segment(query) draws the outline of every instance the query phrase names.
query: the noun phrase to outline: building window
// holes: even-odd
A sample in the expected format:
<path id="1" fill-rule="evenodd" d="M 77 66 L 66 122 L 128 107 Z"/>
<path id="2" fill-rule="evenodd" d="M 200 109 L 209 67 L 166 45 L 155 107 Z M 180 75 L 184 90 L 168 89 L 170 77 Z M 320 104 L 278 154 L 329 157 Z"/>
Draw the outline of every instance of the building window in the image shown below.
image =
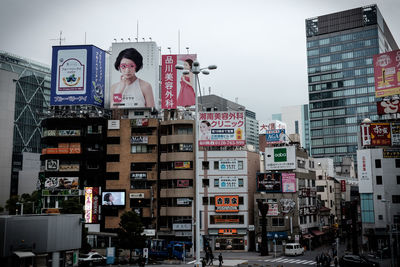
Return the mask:
<path id="1" fill-rule="evenodd" d="M 214 179 L 214 187 L 218 188 L 219 186 L 219 179 Z"/>
<path id="2" fill-rule="evenodd" d="M 215 197 L 210 197 L 209 201 L 210 205 L 215 205 Z"/>
<path id="3" fill-rule="evenodd" d="M 203 197 L 203 205 L 208 205 L 208 197 Z"/>
<path id="4" fill-rule="evenodd" d="M 87 169 L 99 169 L 99 163 L 96 161 L 88 161 L 87 164 Z"/>
<path id="5" fill-rule="evenodd" d="M 378 215 L 378 219 L 381 220 L 383 220 L 383 215 Z"/>
<path id="6" fill-rule="evenodd" d="M 377 195 L 377 199 L 380 200 L 382 199 L 382 196 L 381 195 Z"/>
<path id="7" fill-rule="evenodd" d="M 119 162 L 120 160 L 120 155 L 118 154 L 110 154 L 105 157 L 107 158 L 106 161 L 109 162 Z"/>
<path id="8" fill-rule="evenodd" d="M 214 161 L 214 170 L 218 170 L 219 168 L 219 161 Z"/>
<path id="9" fill-rule="evenodd" d="M 178 128 L 177 130 L 177 134 L 180 135 L 192 135 L 193 133 L 193 129 L 191 128 Z"/>
<path id="10" fill-rule="evenodd" d="M 376 184 L 378 185 L 382 185 L 382 176 L 376 176 Z"/>
<path id="11" fill-rule="evenodd" d="M 209 185 L 209 179 L 204 179 L 202 180 L 203 186 L 204 187 L 208 187 Z"/>
<path id="12" fill-rule="evenodd" d="M 394 203 L 399 204 L 400 202 L 400 195 L 392 195 L 392 203 Z"/>
<path id="13" fill-rule="evenodd" d="M 203 161 L 202 164 L 202 169 L 204 170 L 208 170 L 209 168 L 209 161 Z"/>
<path id="14" fill-rule="evenodd" d="M 381 168 L 381 160 L 380 159 L 376 159 L 375 162 L 375 168 Z M 397 168 L 397 165 L 396 166 Z"/>
<path id="15" fill-rule="evenodd" d="M 148 153 L 148 149 L 147 145 L 131 145 L 131 152 L 132 154 L 139 153 Z"/>
<path id="16" fill-rule="evenodd" d="M 243 161 L 238 161 L 238 170 L 243 170 Z"/>
<path id="17" fill-rule="evenodd" d="M 239 205 L 243 205 L 244 203 L 244 198 L 243 197 L 239 197 Z"/>
<path id="18" fill-rule="evenodd" d="M 120 144 L 120 137 L 107 137 L 107 144 Z"/>
<path id="19" fill-rule="evenodd" d="M 396 224 L 400 224 L 400 215 L 393 215 L 393 223 Z"/>
<path id="20" fill-rule="evenodd" d="M 395 159 L 395 166 L 396 168 L 400 168 L 400 159 Z"/>
<path id="21" fill-rule="evenodd" d="M 331 194 L 332 192 L 332 186 L 329 186 L 330 192 Z"/>
<path id="22" fill-rule="evenodd" d="M 400 176 L 396 176 L 397 180 L 397 184 L 400 184 Z"/>
<path id="23" fill-rule="evenodd" d="M 361 195 L 360 193 L 361 203 L 361 210 L 362 222 L 369 223 L 375 223 L 374 214 L 374 205 L 373 194 L 367 193 L 369 194 L 366 194 L 362 193 Z"/>
<path id="24" fill-rule="evenodd" d="M 317 192 L 324 192 L 324 186 L 317 186 Z"/>
<path id="25" fill-rule="evenodd" d="M 272 218 L 272 226 L 276 226 L 280 227 L 285 226 L 284 222 L 284 218 Z"/>
<path id="26" fill-rule="evenodd" d="M 330 200 L 330 205 L 331 209 L 333 206 L 333 202 L 334 201 Z"/>

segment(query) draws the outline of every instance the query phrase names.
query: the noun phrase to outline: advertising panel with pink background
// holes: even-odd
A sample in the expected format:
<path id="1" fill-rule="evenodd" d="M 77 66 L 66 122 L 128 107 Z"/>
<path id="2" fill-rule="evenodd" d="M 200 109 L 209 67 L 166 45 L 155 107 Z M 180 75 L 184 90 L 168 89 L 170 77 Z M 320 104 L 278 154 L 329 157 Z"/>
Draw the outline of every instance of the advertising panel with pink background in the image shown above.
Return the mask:
<path id="1" fill-rule="evenodd" d="M 393 95 L 400 94 L 400 50 L 393 51 L 376 55 L 373 56 L 374 71 L 375 77 L 375 97 L 384 97 Z"/>

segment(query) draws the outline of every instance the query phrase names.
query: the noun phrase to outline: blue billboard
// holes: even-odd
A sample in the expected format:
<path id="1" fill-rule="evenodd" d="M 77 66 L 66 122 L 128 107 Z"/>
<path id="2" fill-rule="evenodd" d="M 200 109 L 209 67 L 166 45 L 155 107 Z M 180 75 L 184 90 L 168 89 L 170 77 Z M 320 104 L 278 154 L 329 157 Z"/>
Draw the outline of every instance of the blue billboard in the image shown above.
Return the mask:
<path id="1" fill-rule="evenodd" d="M 269 144 L 282 143 L 286 142 L 286 138 L 285 129 L 276 129 L 272 130 L 266 130 L 266 143 Z"/>
<path id="2" fill-rule="evenodd" d="M 102 50 L 92 45 L 79 45 L 75 46 L 54 46 L 52 52 L 51 96 L 50 103 L 52 106 L 63 105 L 92 105 L 100 107 L 104 107 L 105 76 L 105 51 Z"/>

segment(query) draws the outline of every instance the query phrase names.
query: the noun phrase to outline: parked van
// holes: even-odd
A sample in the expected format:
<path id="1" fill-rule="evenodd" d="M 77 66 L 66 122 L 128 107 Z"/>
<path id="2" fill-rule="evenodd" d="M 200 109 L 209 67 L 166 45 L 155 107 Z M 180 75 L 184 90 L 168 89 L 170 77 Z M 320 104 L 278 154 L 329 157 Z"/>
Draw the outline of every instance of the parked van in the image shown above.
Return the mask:
<path id="1" fill-rule="evenodd" d="M 285 246 L 285 255 L 293 256 L 302 255 L 304 254 L 304 248 L 298 243 L 287 243 Z"/>

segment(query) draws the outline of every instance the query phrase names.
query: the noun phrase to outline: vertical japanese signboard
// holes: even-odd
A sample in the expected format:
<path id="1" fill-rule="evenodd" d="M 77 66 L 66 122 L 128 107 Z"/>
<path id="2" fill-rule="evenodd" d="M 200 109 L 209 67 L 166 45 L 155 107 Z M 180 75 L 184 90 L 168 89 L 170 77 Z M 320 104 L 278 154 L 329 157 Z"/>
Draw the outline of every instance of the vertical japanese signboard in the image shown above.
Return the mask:
<path id="1" fill-rule="evenodd" d="M 285 193 L 295 193 L 296 191 L 296 180 L 295 173 L 282 173 L 282 192 Z"/>
<path id="2" fill-rule="evenodd" d="M 199 117 L 199 146 L 244 146 L 246 142 L 245 139 L 245 121 L 244 112 L 235 112 L 230 111 L 226 112 L 200 112 Z"/>
<path id="3" fill-rule="evenodd" d="M 392 123 L 391 126 L 391 142 L 392 146 L 400 146 L 400 123 Z"/>
<path id="4" fill-rule="evenodd" d="M 162 55 L 162 72 L 161 79 L 162 83 L 161 96 L 161 109 L 175 109 L 179 106 L 186 107 L 195 105 L 194 76 L 191 71 L 193 63 L 196 59 L 198 55 L 192 54 L 181 55 Z M 181 65 L 185 69 L 183 70 L 178 70 L 174 67 L 177 65 Z M 188 71 L 190 72 L 187 74 L 183 74 L 184 70 Z"/>
<path id="5" fill-rule="evenodd" d="M 400 94 L 400 50 L 393 51 L 376 55 L 373 56 L 374 71 L 375 77 L 375 97 L 384 97 L 393 95 Z"/>
<path id="6" fill-rule="evenodd" d="M 84 192 L 85 190 L 85 203 L 84 207 L 85 219 L 85 223 L 98 223 L 99 209 L 99 187 L 85 187 Z"/>
<path id="7" fill-rule="evenodd" d="M 362 193 L 373 193 L 372 172 L 371 154 L 370 150 L 357 150 L 357 164 L 359 179 L 359 192 Z"/>
<path id="8" fill-rule="evenodd" d="M 105 51 L 91 45 L 81 45 L 79 46 L 57 46 L 53 47 L 52 58 L 52 72 L 50 105 L 93 105 L 103 107 L 104 103 L 105 75 Z"/>

